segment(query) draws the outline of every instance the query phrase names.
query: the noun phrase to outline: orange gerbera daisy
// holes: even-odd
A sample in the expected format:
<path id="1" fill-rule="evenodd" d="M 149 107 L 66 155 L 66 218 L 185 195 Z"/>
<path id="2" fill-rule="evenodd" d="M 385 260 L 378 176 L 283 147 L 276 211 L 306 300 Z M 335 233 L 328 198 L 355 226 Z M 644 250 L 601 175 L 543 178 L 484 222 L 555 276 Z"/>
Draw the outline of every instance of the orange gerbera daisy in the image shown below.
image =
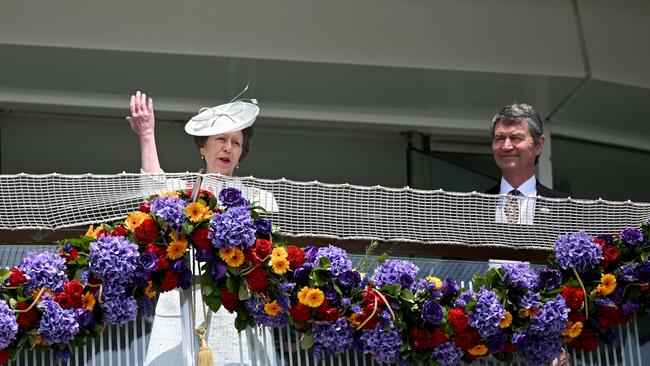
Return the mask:
<path id="1" fill-rule="evenodd" d="M 504 318 L 501 322 L 500 324 L 500 328 L 506 328 L 510 326 L 512 322 L 513 318 L 512 314 L 510 312 L 506 311 Z"/>
<path id="2" fill-rule="evenodd" d="M 567 324 L 566 331 L 562 334 L 574 339 L 580 335 L 583 328 L 583 323 L 581 322 L 576 322 L 574 323 L 569 321 Z"/>
<path id="3" fill-rule="evenodd" d="M 313 289 L 309 289 L 309 290 L 304 298 L 303 304 L 314 308 L 319 307 L 324 302 L 325 298 L 324 294 L 321 289 L 314 288 Z"/>
<path id="4" fill-rule="evenodd" d="M 272 258 L 285 258 L 285 260 L 288 256 L 288 254 L 285 248 L 281 247 L 277 247 L 272 250 L 271 255 Z"/>
<path id="5" fill-rule="evenodd" d="M 290 264 L 289 262 L 286 258 L 278 257 L 272 257 L 270 264 L 274 273 L 281 275 L 285 274 L 289 268 Z"/>
<path id="6" fill-rule="evenodd" d="M 91 224 L 84 235 L 96 239 L 99 233 L 102 229 L 100 225 L 96 228 L 92 225 Z"/>
<path id="7" fill-rule="evenodd" d="M 85 292 L 87 293 L 84 293 L 81 299 L 82 307 L 89 311 L 93 311 L 96 302 L 95 298 L 93 294 L 89 292 Z"/>
<path id="8" fill-rule="evenodd" d="M 305 299 L 310 289 L 309 287 L 305 286 L 298 292 L 297 296 L 299 301 L 299 302 L 305 304 Z"/>
<path id="9" fill-rule="evenodd" d="M 488 348 L 484 345 L 478 345 L 469 349 L 468 352 L 473 356 L 482 356 L 486 354 L 488 350 Z"/>
<path id="10" fill-rule="evenodd" d="M 435 288 L 439 290 L 442 286 L 442 281 L 437 277 L 431 276 L 427 276 L 426 279 L 427 281 L 435 284 Z"/>
<path id="11" fill-rule="evenodd" d="M 282 311 L 282 307 L 276 302 L 278 301 L 272 301 L 274 302 L 266 303 L 264 306 L 264 311 L 269 315 L 273 317 L 274 317 L 279 313 Z"/>
<path id="12" fill-rule="evenodd" d="M 244 253 L 240 248 L 236 247 L 232 247 L 232 248 L 220 250 L 219 253 L 220 258 L 229 266 L 235 268 L 239 267 L 244 263 L 245 257 Z"/>
<path id="13" fill-rule="evenodd" d="M 190 219 L 190 221 L 195 223 L 200 222 L 209 217 L 212 213 L 202 200 L 190 203 L 184 210 L 186 216 Z"/>
<path id="14" fill-rule="evenodd" d="M 153 299 L 157 294 L 157 293 L 153 288 L 153 282 L 149 280 L 144 290 L 144 293 L 148 298 Z"/>
<path id="15" fill-rule="evenodd" d="M 171 236 L 173 240 L 167 248 L 167 258 L 174 260 L 182 258 L 186 251 L 188 246 L 188 240 L 183 236 L 178 237 L 175 233 L 172 232 Z"/>
<path id="16" fill-rule="evenodd" d="M 124 226 L 128 229 L 133 232 L 135 229 L 143 223 L 145 219 L 149 217 L 149 215 L 145 213 L 139 211 L 135 211 L 128 215 L 124 222 Z"/>

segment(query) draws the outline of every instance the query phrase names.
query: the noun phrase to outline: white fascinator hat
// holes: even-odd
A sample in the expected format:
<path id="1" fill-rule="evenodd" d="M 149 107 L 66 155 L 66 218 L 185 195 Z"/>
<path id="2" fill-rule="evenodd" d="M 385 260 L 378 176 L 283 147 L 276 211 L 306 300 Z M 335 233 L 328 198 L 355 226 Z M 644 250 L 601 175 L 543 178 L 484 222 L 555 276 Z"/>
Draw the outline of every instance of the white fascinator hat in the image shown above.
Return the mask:
<path id="1" fill-rule="evenodd" d="M 189 135 L 198 136 L 209 136 L 242 130 L 254 124 L 255 120 L 259 113 L 259 107 L 256 99 L 248 99 L 234 100 L 248 89 L 248 84 L 243 91 L 238 94 L 231 102 L 210 108 L 205 107 L 200 109 L 198 114 L 190 119 L 185 126 L 185 130 Z"/>

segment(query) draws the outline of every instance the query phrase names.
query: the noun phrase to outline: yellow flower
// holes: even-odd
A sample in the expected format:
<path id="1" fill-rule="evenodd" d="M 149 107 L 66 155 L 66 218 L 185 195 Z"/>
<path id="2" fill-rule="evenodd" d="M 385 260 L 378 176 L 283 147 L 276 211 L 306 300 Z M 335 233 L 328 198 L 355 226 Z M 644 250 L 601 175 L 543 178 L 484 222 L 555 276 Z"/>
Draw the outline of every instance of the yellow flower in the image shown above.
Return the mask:
<path id="1" fill-rule="evenodd" d="M 180 198 L 180 195 L 175 191 L 169 191 L 171 192 L 166 192 L 159 195 L 159 197 L 173 197 Z"/>
<path id="2" fill-rule="evenodd" d="M 597 286 L 599 290 L 598 292 L 604 296 L 611 294 L 616 288 L 616 278 L 614 275 L 610 274 L 602 274 L 601 279 L 601 284 Z"/>
<path id="3" fill-rule="evenodd" d="M 102 230 L 101 226 L 99 226 L 96 228 L 93 227 L 93 225 L 90 225 L 85 234 L 85 236 L 91 237 L 95 239 L 97 239 L 98 233 Z"/>
<path id="4" fill-rule="evenodd" d="M 303 304 L 314 308 L 318 307 L 323 303 L 325 298 L 324 293 L 319 289 L 315 288 L 313 289 L 309 289 L 309 290 L 304 298 Z"/>
<path id="5" fill-rule="evenodd" d="M 36 335 L 35 338 L 35 344 L 39 346 L 42 346 L 44 343 L 41 335 Z"/>
<path id="6" fill-rule="evenodd" d="M 348 322 L 354 326 L 355 327 L 359 327 L 362 323 L 364 320 L 364 315 L 360 313 L 358 314 L 353 314 L 349 317 L 347 318 Z"/>
<path id="7" fill-rule="evenodd" d="M 290 264 L 288 260 L 284 258 L 278 257 L 272 257 L 270 264 L 274 273 L 281 275 L 285 274 L 289 268 Z"/>
<path id="8" fill-rule="evenodd" d="M 481 356 L 486 354 L 488 350 L 488 348 L 484 345 L 478 345 L 469 349 L 468 352 L 473 356 Z"/>
<path id="9" fill-rule="evenodd" d="M 513 318 L 512 314 L 510 312 L 506 311 L 504 318 L 501 322 L 500 324 L 500 328 L 506 328 L 510 326 L 512 322 Z"/>
<path id="10" fill-rule="evenodd" d="M 240 266 L 244 263 L 245 257 L 244 253 L 241 249 L 236 247 L 233 247 L 228 249 L 223 249 L 219 251 L 219 255 L 221 259 L 223 259 L 226 264 L 231 267 L 236 268 Z"/>
<path id="11" fill-rule="evenodd" d="M 271 253 L 271 258 L 285 258 L 285 260 L 288 256 L 288 254 L 285 248 L 281 247 L 277 247 L 273 249 Z"/>
<path id="12" fill-rule="evenodd" d="M 276 302 L 278 301 L 274 301 L 270 303 L 266 303 L 264 306 L 264 311 L 269 315 L 273 317 L 275 317 L 278 313 L 282 311 L 282 307 Z"/>
<path id="13" fill-rule="evenodd" d="M 126 226 L 129 230 L 133 232 L 135 229 L 143 223 L 145 219 L 149 217 L 149 215 L 145 213 L 139 211 L 135 211 L 128 215 L 124 222 L 124 226 Z"/>
<path id="14" fill-rule="evenodd" d="M 89 292 L 85 292 L 87 293 L 84 293 L 81 300 L 82 304 L 82 307 L 89 311 L 93 311 L 96 302 L 95 298 L 93 294 Z"/>
<path id="15" fill-rule="evenodd" d="M 148 281 L 147 285 L 144 290 L 144 294 L 150 299 L 154 299 L 157 294 L 157 293 L 153 288 L 153 283 L 152 281 Z"/>
<path id="16" fill-rule="evenodd" d="M 523 308 L 519 310 L 519 314 L 523 317 L 529 317 L 533 318 L 537 315 L 537 311 L 539 307 L 532 307 L 528 308 Z"/>
<path id="17" fill-rule="evenodd" d="M 426 279 L 427 281 L 435 284 L 435 289 L 440 289 L 442 286 L 442 281 L 437 277 L 431 276 L 427 276 Z"/>
<path id="18" fill-rule="evenodd" d="M 186 215 L 190 220 L 190 221 L 195 223 L 203 221 L 206 217 L 210 217 L 212 213 L 206 205 L 201 201 L 191 203 L 186 207 L 184 211 Z"/>
<path id="19" fill-rule="evenodd" d="M 173 240 L 167 248 L 167 258 L 174 260 L 182 258 L 186 251 L 188 246 L 188 240 L 183 236 L 178 237 L 174 232 L 170 235 Z"/>
<path id="20" fill-rule="evenodd" d="M 583 323 L 581 322 L 576 322 L 574 323 L 569 321 L 567 324 L 566 331 L 561 335 L 569 336 L 570 338 L 574 338 L 578 337 L 581 333 L 583 327 Z"/>
<path id="21" fill-rule="evenodd" d="M 305 304 L 305 300 L 310 288 L 306 286 L 304 286 L 298 293 L 297 295 L 299 302 Z"/>
<path id="22" fill-rule="evenodd" d="M 640 289 L 643 291 L 648 290 L 649 287 L 650 289 L 650 283 L 646 283 L 648 282 L 644 283 L 641 283 L 640 285 Z"/>

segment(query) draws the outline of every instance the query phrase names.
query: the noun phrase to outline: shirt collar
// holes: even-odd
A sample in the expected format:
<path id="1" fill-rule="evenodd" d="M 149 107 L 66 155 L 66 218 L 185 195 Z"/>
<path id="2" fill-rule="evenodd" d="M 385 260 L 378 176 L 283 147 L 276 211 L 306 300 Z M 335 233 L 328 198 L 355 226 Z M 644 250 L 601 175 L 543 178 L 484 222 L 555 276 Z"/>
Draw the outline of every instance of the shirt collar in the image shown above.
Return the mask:
<path id="1" fill-rule="evenodd" d="M 533 175 L 519 187 L 515 188 L 523 195 L 529 197 L 533 197 L 537 196 L 536 183 L 536 179 L 535 175 Z M 506 194 L 514 189 L 502 176 L 500 186 L 500 190 L 499 194 Z"/>

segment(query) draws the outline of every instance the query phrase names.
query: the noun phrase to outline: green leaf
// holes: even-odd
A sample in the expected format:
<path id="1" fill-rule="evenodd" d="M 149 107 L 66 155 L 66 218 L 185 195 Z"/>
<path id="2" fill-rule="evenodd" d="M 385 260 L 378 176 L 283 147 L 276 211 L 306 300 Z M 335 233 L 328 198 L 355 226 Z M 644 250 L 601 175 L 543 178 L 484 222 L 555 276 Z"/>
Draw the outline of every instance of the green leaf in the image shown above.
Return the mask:
<path id="1" fill-rule="evenodd" d="M 300 344 L 301 348 L 306 350 L 310 349 L 313 345 L 314 344 L 312 335 L 310 334 L 303 334 L 303 335 L 300 340 Z"/>
<path id="2" fill-rule="evenodd" d="M 236 282 L 233 277 L 229 276 L 226 281 L 226 286 L 228 291 L 230 292 L 234 292 L 238 291 L 238 286 Z"/>
<path id="3" fill-rule="evenodd" d="M 214 293 L 214 289 L 215 290 L 212 284 L 210 283 L 204 283 L 202 278 L 200 283 L 202 292 L 204 296 L 209 296 Z"/>
<path id="4" fill-rule="evenodd" d="M 194 225 L 189 221 L 185 221 L 182 225 L 181 232 L 184 236 L 188 236 L 194 229 Z"/>
<path id="5" fill-rule="evenodd" d="M 210 309 L 211 311 L 216 312 L 220 309 L 222 303 L 219 297 L 215 295 L 211 296 L 204 296 L 204 300 L 206 304 Z"/>
<path id="6" fill-rule="evenodd" d="M 5 278 L 6 280 L 10 275 L 10 270 L 6 268 L 0 268 L 0 283 L 4 282 Z"/>
<path id="7" fill-rule="evenodd" d="M 400 298 L 410 303 L 414 303 L 414 294 L 408 289 L 402 289 L 400 294 Z"/>
<path id="8" fill-rule="evenodd" d="M 238 298 L 240 301 L 244 301 L 249 299 L 251 295 L 247 286 L 245 283 L 242 283 L 239 288 L 238 294 Z"/>
<path id="9" fill-rule="evenodd" d="M 385 262 L 389 256 L 389 254 L 385 252 L 384 253 L 380 255 L 377 259 L 377 262 L 381 264 Z"/>
<path id="10" fill-rule="evenodd" d="M 250 322 L 250 321 L 244 312 L 238 312 L 237 316 L 235 320 L 235 328 L 240 332 L 244 330 L 249 326 Z"/>
<path id="11" fill-rule="evenodd" d="M 380 289 L 382 293 L 389 295 L 392 297 L 396 298 L 400 295 L 401 291 L 401 285 L 399 284 L 391 284 L 393 285 L 388 285 L 384 286 Z"/>

